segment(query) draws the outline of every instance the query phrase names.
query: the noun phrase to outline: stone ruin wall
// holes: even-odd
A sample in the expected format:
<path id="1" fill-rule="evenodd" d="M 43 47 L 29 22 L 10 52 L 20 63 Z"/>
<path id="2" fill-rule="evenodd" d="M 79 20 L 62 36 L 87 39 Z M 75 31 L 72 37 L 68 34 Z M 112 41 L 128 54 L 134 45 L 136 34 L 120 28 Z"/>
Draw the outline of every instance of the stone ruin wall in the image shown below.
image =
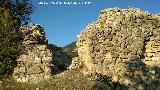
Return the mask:
<path id="1" fill-rule="evenodd" d="M 77 37 L 78 37 L 77 43 L 79 59 L 81 60 L 88 70 L 87 72 L 92 73 L 96 72 L 101 73 L 110 77 L 111 77 L 112 81 L 117 82 L 128 85 L 134 85 L 139 82 L 142 81 L 147 82 L 146 76 L 147 77 L 151 77 L 149 73 L 148 75 L 149 69 L 149 67 L 159 66 L 160 62 L 160 20 L 159 16 L 155 15 L 153 15 L 145 11 L 136 8 L 122 9 L 116 8 L 113 8 L 109 9 L 101 10 L 98 20 L 95 22 L 90 23 Z M 158 77 L 159 73 L 153 75 L 153 79 L 159 80 L 160 78 Z"/>
<path id="2" fill-rule="evenodd" d="M 37 24 L 33 24 L 29 26 L 24 26 L 19 29 L 23 32 L 23 38 L 24 50 L 23 54 L 21 54 L 17 60 L 17 66 L 14 70 L 13 77 L 14 77 L 16 81 L 20 82 L 33 83 L 37 83 L 46 79 L 50 78 L 51 74 L 51 70 L 50 68 L 51 64 L 50 63 L 52 59 L 52 53 L 48 48 L 48 41 L 46 37 L 45 36 L 44 28 Z"/>
<path id="3" fill-rule="evenodd" d="M 146 48 L 145 52 L 145 54 L 144 63 L 149 67 L 156 66 L 160 66 L 160 41 L 150 40 L 150 41 L 146 43 L 145 50 Z"/>

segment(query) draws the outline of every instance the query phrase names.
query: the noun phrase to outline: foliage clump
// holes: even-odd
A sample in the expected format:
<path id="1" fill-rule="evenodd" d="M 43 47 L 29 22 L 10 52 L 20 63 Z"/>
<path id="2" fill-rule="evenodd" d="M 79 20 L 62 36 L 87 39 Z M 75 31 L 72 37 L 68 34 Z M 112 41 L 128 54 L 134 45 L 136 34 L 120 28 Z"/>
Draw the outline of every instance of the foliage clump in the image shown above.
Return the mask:
<path id="1" fill-rule="evenodd" d="M 95 74 L 96 80 L 96 84 L 94 84 L 91 90 L 127 90 L 130 88 L 128 86 L 121 84 L 117 82 L 114 82 L 110 79 L 111 78 L 105 75 L 99 74 L 101 73 L 97 73 Z"/>
<path id="2" fill-rule="evenodd" d="M 21 31 L 20 32 L 19 27 L 23 24 L 27 24 L 30 19 L 29 16 L 33 11 L 33 5 L 28 1 L 30 0 L 1 0 L 0 3 L 0 78 L 1 78 L 12 73 L 13 70 L 16 65 L 16 60 L 19 55 L 21 52 L 23 47 L 22 46 L 22 41 L 23 39 Z"/>
<path id="3" fill-rule="evenodd" d="M 0 3 L 0 7 L 5 9 L 9 9 L 11 14 L 16 18 L 23 24 L 29 24 L 27 23 L 31 20 L 30 19 L 29 15 L 33 13 L 34 12 L 34 8 L 35 8 L 31 2 L 31 0 L 1 0 Z"/>
<path id="4" fill-rule="evenodd" d="M 1 41 L 0 46 L 0 77 L 5 76 L 3 75 L 7 75 L 11 73 L 13 69 L 16 64 L 16 59 L 19 54 L 20 54 L 21 40 L 21 33 L 18 29 L 20 25 L 18 23 L 16 19 L 11 15 L 9 10 L 7 10 L 0 8 L 0 14 L 1 12 L 0 17 L 0 43 Z"/>

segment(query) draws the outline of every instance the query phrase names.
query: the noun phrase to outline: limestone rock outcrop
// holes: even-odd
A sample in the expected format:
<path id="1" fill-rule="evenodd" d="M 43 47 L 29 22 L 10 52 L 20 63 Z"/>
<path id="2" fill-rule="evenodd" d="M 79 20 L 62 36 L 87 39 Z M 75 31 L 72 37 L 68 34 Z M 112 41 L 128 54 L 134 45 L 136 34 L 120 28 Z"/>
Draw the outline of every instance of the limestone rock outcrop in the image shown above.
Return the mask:
<path id="1" fill-rule="evenodd" d="M 20 82 L 33 83 L 37 83 L 46 79 L 50 78 L 51 74 L 51 68 L 49 67 L 54 66 L 50 63 L 52 60 L 53 55 L 51 51 L 48 47 L 48 42 L 46 37 L 45 36 L 44 28 L 37 24 L 33 24 L 29 26 L 24 26 L 19 29 L 23 32 L 23 38 L 24 50 L 22 54 L 21 54 L 17 60 L 17 66 L 18 67 L 14 68 L 13 78 L 14 77 L 16 81 Z"/>
<path id="2" fill-rule="evenodd" d="M 89 73 L 101 73 L 110 77 L 111 77 L 112 81 L 121 83 L 122 84 L 135 86 L 135 85 L 140 89 L 144 89 L 144 85 L 146 85 L 150 83 L 151 82 L 159 82 L 160 80 L 160 44 L 160 17 L 156 15 L 151 14 L 148 12 L 135 8 L 122 9 L 116 8 L 109 8 L 111 9 L 106 9 L 101 11 L 97 21 L 95 22 L 90 23 L 77 37 L 78 38 L 77 43 L 79 59 L 83 62 L 84 66 L 86 66 L 88 74 Z"/>

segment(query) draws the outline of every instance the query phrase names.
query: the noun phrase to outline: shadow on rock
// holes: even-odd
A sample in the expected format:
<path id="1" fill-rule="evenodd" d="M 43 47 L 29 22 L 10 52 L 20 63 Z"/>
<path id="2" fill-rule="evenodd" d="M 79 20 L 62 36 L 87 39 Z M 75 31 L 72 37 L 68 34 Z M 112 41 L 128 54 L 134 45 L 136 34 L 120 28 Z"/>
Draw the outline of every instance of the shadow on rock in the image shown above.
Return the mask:
<path id="1" fill-rule="evenodd" d="M 134 89 L 140 89 L 147 90 L 151 90 L 155 89 L 156 90 L 160 90 L 160 67 L 156 66 L 150 66 L 150 67 L 145 65 L 145 63 L 141 60 L 140 59 L 138 60 L 139 59 L 135 60 L 129 63 L 128 61 L 128 63 L 127 70 L 131 73 L 127 74 L 126 73 L 126 77 L 128 77 L 128 78 L 132 83 L 132 85 L 127 85 L 130 87 Z"/>
<path id="2" fill-rule="evenodd" d="M 92 90 L 128 90 L 128 86 L 126 85 L 121 84 L 117 82 L 112 82 L 112 81 L 108 76 L 100 74 L 97 73 L 96 76 L 97 78 L 96 82 L 91 89 Z"/>
<path id="3" fill-rule="evenodd" d="M 54 65 L 52 69 L 52 73 L 51 71 L 52 75 L 54 75 L 60 73 L 67 69 L 67 67 L 71 64 L 72 60 L 72 57 L 68 55 L 67 54 L 67 53 L 63 51 L 61 47 L 57 47 L 56 45 L 51 44 L 49 44 L 48 48 L 49 46 L 50 50 L 52 50 L 53 54 L 53 61 L 52 59 L 51 64 L 53 64 Z"/>

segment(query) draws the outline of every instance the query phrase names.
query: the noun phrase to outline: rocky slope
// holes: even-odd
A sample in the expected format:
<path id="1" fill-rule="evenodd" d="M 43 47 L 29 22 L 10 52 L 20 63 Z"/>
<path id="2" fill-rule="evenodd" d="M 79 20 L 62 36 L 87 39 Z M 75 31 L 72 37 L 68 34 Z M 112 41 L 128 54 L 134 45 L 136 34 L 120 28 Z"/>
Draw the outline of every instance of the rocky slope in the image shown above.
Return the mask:
<path id="1" fill-rule="evenodd" d="M 151 14 L 145 11 L 136 8 L 122 9 L 116 8 L 112 8 L 110 9 L 106 9 L 101 11 L 97 21 L 90 24 L 78 35 L 77 45 L 78 49 L 78 53 L 79 57 L 78 57 L 85 67 L 85 72 L 90 73 L 100 73 L 109 77 L 110 77 L 113 82 L 118 82 L 118 83 L 137 88 L 138 89 L 146 89 L 146 87 L 151 88 L 160 88 L 159 84 L 158 84 L 160 80 L 160 71 L 159 67 L 160 63 L 160 20 L 159 16 Z"/>

